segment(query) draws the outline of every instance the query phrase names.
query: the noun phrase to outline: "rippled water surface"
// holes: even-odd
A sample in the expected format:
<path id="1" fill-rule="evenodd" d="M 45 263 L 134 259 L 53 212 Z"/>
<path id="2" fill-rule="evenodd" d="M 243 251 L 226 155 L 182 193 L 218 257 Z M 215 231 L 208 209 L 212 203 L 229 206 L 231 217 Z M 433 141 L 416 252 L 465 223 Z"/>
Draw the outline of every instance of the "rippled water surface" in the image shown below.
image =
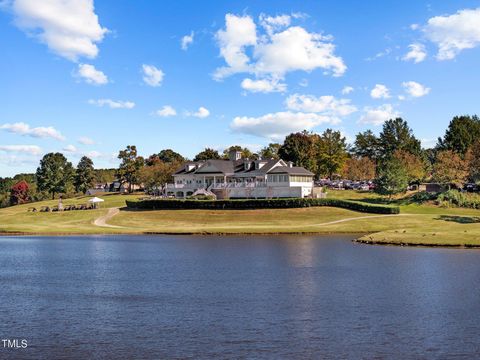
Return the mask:
<path id="1" fill-rule="evenodd" d="M 0 349 L 0 359 L 64 359 L 263 358 L 281 359 L 328 358 L 474 358 L 480 356 L 480 250 L 469 250 L 381 247 L 353 244 L 350 237 L 250 237 L 93 236 L 89 237 L 0 237 L 0 338 L 5 339 L 28 339 L 28 349 Z"/>

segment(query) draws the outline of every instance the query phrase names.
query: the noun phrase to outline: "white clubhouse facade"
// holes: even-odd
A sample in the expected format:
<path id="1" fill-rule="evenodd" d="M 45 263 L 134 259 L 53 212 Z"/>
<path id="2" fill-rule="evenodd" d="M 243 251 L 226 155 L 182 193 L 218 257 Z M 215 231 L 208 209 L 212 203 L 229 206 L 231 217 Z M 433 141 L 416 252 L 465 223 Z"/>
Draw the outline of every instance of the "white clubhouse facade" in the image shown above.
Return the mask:
<path id="1" fill-rule="evenodd" d="M 214 194 L 218 199 L 239 198 L 276 198 L 307 197 L 312 196 L 314 174 L 302 167 L 296 167 L 290 162 L 286 162 L 280 159 L 262 159 L 256 160 L 242 159 L 240 151 L 232 151 L 229 155 L 229 160 L 209 160 L 193 162 L 188 162 L 173 175 L 174 183 L 166 186 L 165 191 L 166 195 L 178 198 L 183 198 L 201 193 Z"/>

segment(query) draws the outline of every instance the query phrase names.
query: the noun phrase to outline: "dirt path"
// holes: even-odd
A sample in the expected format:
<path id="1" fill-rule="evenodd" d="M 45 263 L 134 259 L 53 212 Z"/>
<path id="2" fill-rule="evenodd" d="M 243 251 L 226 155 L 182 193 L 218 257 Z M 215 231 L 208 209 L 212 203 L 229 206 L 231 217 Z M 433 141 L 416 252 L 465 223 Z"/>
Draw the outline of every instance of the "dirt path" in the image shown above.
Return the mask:
<path id="1" fill-rule="evenodd" d="M 115 216 L 120 212 L 119 208 L 109 208 L 107 213 L 104 215 L 99 217 L 93 221 L 93 224 L 100 227 L 119 228 L 123 228 L 122 226 L 112 225 L 105 223 L 109 220 Z"/>
<path id="2" fill-rule="evenodd" d="M 365 219 L 370 219 L 390 217 L 409 216 L 413 214 L 389 214 L 385 215 L 375 215 L 354 217 L 337 220 L 323 223 L 305 224 L 297 225 L 289 225 L 288 228 L 298 228 L 333 225 L 335 224 L 353 221 Z M 94 220 L 93 224 L 100 227 L 119 228 L 126 228 L 122 226 L 112 225 L 106 223 L 120 212 L 119 208 L 109 208 L 108 212 L 104 215 Z M 219 225 L 215 226 L 208 226 L 208 228 L 224 228 L 226 227 L 231 229 L 234 228 L 244 228 L 246 225 L 232 226 Z M 273 226 L 270 224 L 266 225 L 250 225 L 251 228 L 267 228 Z"/>
<path id="3" fill-rule="evenodd" d="M 324 223 L 314 224 L 309 224 L 305 226 L 320 226 L 329 225 L 346 222 L 357 220 L 366 219 L 379 218 L 388 217 L 409 216 L 413 215 L 411 214 L 390 214 L 386 215 L 382 215 L 364 216 L 348 218 L 332 221 Z"/>

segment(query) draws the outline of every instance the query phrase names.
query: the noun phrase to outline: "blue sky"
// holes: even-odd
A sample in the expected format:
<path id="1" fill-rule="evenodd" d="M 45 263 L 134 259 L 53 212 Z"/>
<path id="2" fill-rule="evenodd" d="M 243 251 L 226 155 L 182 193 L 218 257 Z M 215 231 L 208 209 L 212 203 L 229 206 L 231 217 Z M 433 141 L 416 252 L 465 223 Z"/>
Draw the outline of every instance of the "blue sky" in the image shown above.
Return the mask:
<path id="1" fill-rule="evenodd" d="M 0 177 L 35 171 L 41 156 L 49 151 L 62 151 L 75 165 L 83 154 L 93 157 L 96 167 L 116 167 L 115 154 L 127 145 L 135 144 L 144 157 L 169 147 L 191 158 L 206 145 L 220 150 L 235 143 L 256 149 L 272 141 L 281 141 L 285 134 L 305 129 L 320 132 L 329 127 L 342 131 L 350 142 L 359 131 L 370 129 L 378 133 L 383 121 L 392 116 L 403 116 L 426 147 L 432 146 L 455 114 L 476 114 L 478 101 L 480 45 L 480 1 L 209 1 L 180 1 L 170 2 L 107 0 L 100 1 L 82 0 L 2 0 L 0 4 L 0 73 Z"/>

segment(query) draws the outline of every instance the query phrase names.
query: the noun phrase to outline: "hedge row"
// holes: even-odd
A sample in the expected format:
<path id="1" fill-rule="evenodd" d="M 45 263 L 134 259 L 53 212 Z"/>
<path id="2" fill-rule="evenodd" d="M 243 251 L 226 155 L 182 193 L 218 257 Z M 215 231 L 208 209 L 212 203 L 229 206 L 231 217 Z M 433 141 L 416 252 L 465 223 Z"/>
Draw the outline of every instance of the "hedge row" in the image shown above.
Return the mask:
<path id="1" fill-rule="evenodd" d="M 383 214 L 398 214 L 400 211 L 399 207 L 374 204 L 345 200 L 325 198 L 316 199 L 308 198 L 282 198 L 280 199 L 252 199 L 230 200 L 201 200 L 161 199 L 134 201 L 126 201 L 128 207 L 134 209 L 155 210 L 178 209 L 206 209 L 211 210 L 234 209 L 253 209 L 298 208 L 307 207 L 326 206 L 337 207 L 361 212 Z"/>

